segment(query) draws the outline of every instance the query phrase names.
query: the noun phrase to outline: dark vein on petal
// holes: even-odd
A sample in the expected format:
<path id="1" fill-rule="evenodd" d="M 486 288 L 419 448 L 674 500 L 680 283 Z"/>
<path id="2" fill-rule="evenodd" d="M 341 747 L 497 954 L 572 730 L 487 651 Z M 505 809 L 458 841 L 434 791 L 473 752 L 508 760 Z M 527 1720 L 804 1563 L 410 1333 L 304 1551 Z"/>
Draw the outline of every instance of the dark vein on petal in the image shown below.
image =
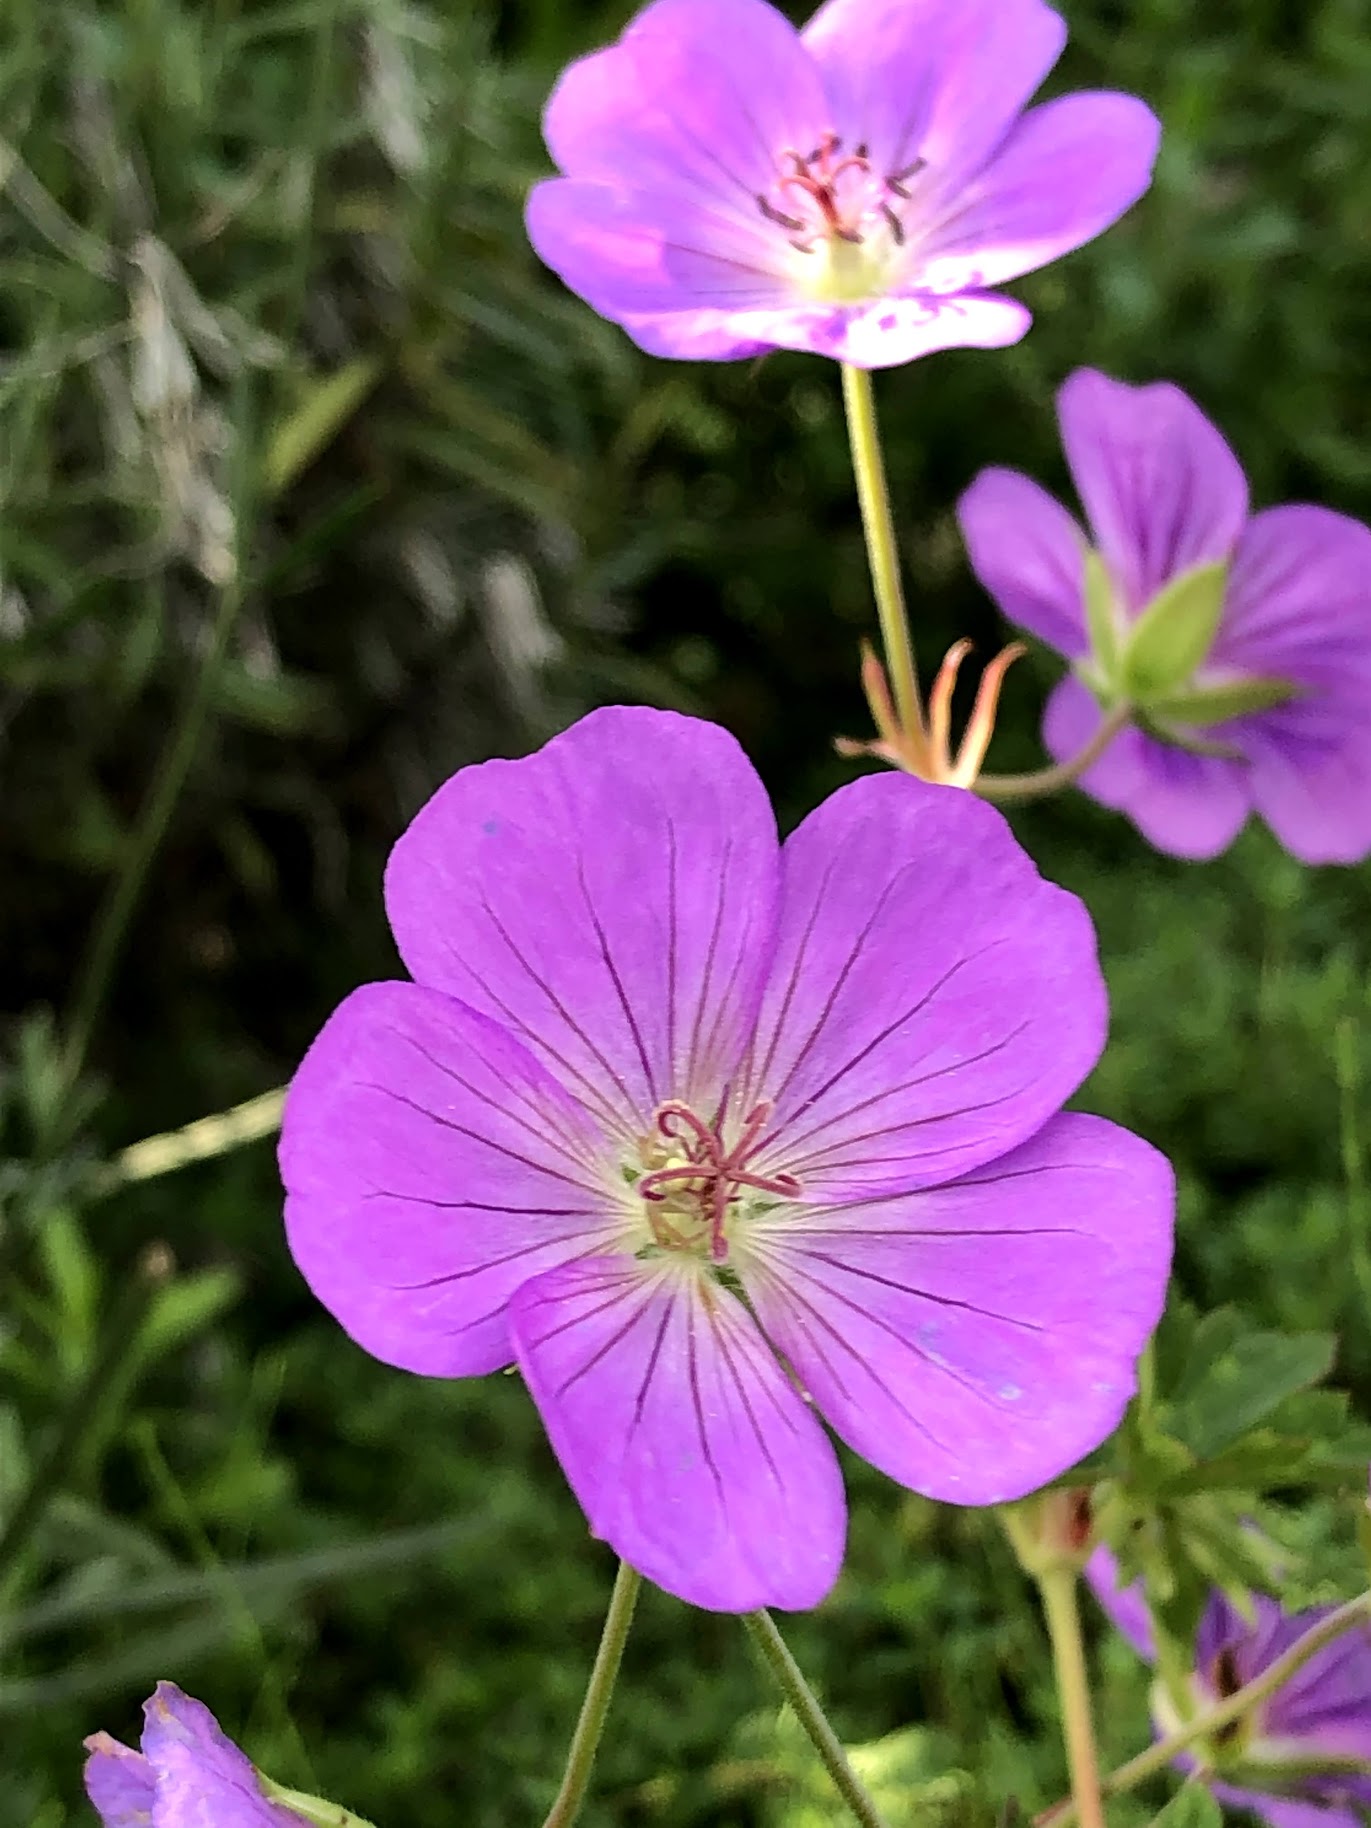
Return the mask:
<path id="1" fill-rule="evenodd" d="M 507 1157 L 536 1172 L 596 1197 L 601 1197 L 596 1189 L 560 1171 L 521 1153 L 494 1139 L 433 1111 L 391 1088 L 373 1082 L 357 1081 L 359 1089 L 371 1091 L 401 1104 L 423 1118 Z"/>
<path id="2" fill-rule="evenodd" d="M 459 1283 L 503 1267 L 557 1245 L 585 1240 L 584 1229 L 538 1239 L 466 1268 L 412 1283 L 388 1282 L 386 1286 L 397 1291 L 418 1292 Z M 555 1267 L 564 1269 L 567 1265 L 603 1253 L 604 1241 L 597 1237 L 587 1248 L 571 1258 L 560 1260 Z"/>
<path id="3" fill-rule="evenodd" d="M 842 1260 L 825 1252 L 804 1249 L 805 1259 L 824 1263 L 837 1272 L 942 1306 L 966 1312 L 1035 1334 L 1042 1334 L 1046 1330 L 1037 1324 L 981 1307 L 974 1303 L 933 1292 Z M 832 1286 L 815 1277 L 822 1286 Z"/>
<path id="4" fill-rule="evenodd" d="M 624 1341 L 649 1310 L 647 1302 L 643 1299 L 619 1329 L 594 1352 L 577 1370 L 564 1380 L 555 1393 L 557 1400 L 563 1399 L 570 1388 L 597 1366 Z M 635 1284 L 618 1297 L 619 1301 L 640 1296 L 644 1292 Z M 616 1303 L 611 1302 L 595 1310 L 595 1314 L 605 1311 Z M 595 1315 L 584 1315 L 582 1321 Z"/>
<path id="5" fill-rule="evenodd" d="M 740 1368 L 733 1360 L 727 1340 L 715 1314 L 711 1312 L 708 1316 L 717 1349 L 732 1381 L 739 1401 L 747 1417 L 756 1441 L 778 1490 L 784 1490 L 784 1483 L 780 1472 L 750 1400 Z M 791 1433 L 795 1432 L 793 1422 L 787 1417 Z"/>
<path id="6" fill-rule="evenodd" d="M 947 1111 L 935 1112 L 842 1139 L 800 1158 L 786 1157 L 786 1166 L 796 1174 L 822 1167 L 841 1166 L 854 1159 L 849 1152 L 858 1146 L 914 1129 L 920 1130 L 961 1117 L 976 1115 L 1021 1098 L 1031 1088 L 1026 1084 L 989 1100 Z M 890 1156 L 872 1156 L 863 1150 L 857 1158 L 865 1167 L 898 1163 L 921 1164 L 943 1155 L 958 1153 L 967 1146 L 963 1140 L 933 1148 L 921 1147 L 916 1153 L 908 1152 Z"/>
<path id="7" fill-rule="evenodd" d="M 776 1053 L 787 1024 L 794 999 L 803 975 L 805 961 L 834 870 L 836 858 L 830 857 L 826 865 L 793 961 L 779 1010 L 774 1021 L 765 1059 L 752 1074 L 752 1048 L 750 1044 L 748 1065 L 750 1089 L 754 1094 L 762 1090 L 774 1064 Z"/>
<path id="8" fill-rule="evenodd" d="M 589 1165 L 581 1150 L 581 1139 L 573 1137 L 560 1126 L 561 1113 L 537 1100 L 531 1089 L 511 1077 L 501 1081 L 501 1090 L 512 1094 L 533 1114 L 536 1122 L 551 1128 L 564 1144 L 563 1154 L 579 1169 Z M 397 1040 L 408 1042 L 432 1068 L 459 1086 L 475 1099 L 504 1119 L 509 1120 L 514 1115 L 485 1089 L 474 1084 L 454 1068 L 429 1051 L 416 1037 L 404 1030 L 392 1027 L 391 1032 Z"/>
<path id="9" fill-rule="evenodd" d="M 488 902 L 482 900 L 493 926 L 520 966 L 543 994 L 570 1031 L 577 1036 L 623 1096 L 629 1113 L 640 1123 L 642 1118 L 624 1080 L 593 1039 L 572 1017 L 569 1011 L 551 987 L 529 963 Z M 541 1035 L 520 1018 L 511 1014 L 512 1019 L 536 1047 L 540 1048 L 576 1077 L 593 1096 L 600 1101 L 616 1127 L 624 1127 L 624 1114 L 616 1112 L 602 1090 L 581 1070 L 568 1061 Z M 485 984 L 486 994 L 493 994 Z"/>
<path id="10" fill-rule="evenodd" d="M 812 1140 L 826 1129 L 844 1124 L 886 1099 L 904 1095 L 951 1073 L 957 1073 L 984 1063 L 1009 1046 L 1032 1024 L 1026 1019 L 1011 1033 L 977 1054 L 959 1059 L 916 1078 L 886 1087 L 842 1111 L 825 1118 L 797 1136 L 792 1134 L 790 1125 L 836 1083 L 836 1078 L 816 1092 L 789 1118 L 779 1141 L 787 1152 Z M 915 1116 L 910 1122 L 923 1121 Z M 873 1046 L 886 1037 L 881 1036 Z"/>
<path id="11" fill-rule="evenodd" d="M 635 1402 L 634 1413 L 629 1433 L 630 1443 L 642 1422 L 650 1387 L 652 1383 L 665 1338 L 673 1316 L 675 1305 L 675 1297 L 673 1292 L 668 1297 L 657 1333 L 644 1372 L 643 1380 Z"/>
<path id="12" fill-rule="evenodd" d="M 636 1016 L 613 958 L 606 933 L 593 900 L 585 877 L 584 860 L 578 852 L 577 861 L 579 886 L 592 924 L 601 958 L 610 978 L 639 1061 L 650 1101 L 654 1106 L 661 1101 L 654 1072 Z M 634 1104 L 634 1108 L 646 1128 L 646 1119 Z"/>
<path id="13" fill-rule="evenodd" d="M 716 906 L 696 1005 L 686 1083 L 695 1090 L 698 1075 L 702 1076 L 703 1063 L 712 1059 L 718 1047 L 721 1027 L 727 1006 L 727 993 L 715 999 L 708 1040 L 702 1045 L 700 1032 L 705 1013 L 709 1007 L 727 898 L 727 884 L 732 851 L 732 833 L 726 836 L 719 867 Z"/>
<path id="14" fill-rule="evenodd" d="M 723 1479 L 714 1457 L 703 1406 L 703 1397 L 700 1385 L 695 1323 L 697 1302 L 687 1297 L 685 1306 L 687 1335 L 687 1373 L 702 1451 L 713 1477 L 722 1508 L 726 1514 L 728 1507 Z"/>

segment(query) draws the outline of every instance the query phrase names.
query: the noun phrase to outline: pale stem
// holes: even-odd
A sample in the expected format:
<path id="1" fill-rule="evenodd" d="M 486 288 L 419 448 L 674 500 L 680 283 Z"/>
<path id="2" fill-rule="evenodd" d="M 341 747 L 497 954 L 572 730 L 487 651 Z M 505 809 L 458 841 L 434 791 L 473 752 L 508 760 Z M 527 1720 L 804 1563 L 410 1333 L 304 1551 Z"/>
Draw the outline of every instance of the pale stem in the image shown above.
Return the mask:
<path id="1" fill-rule="evenodd" d="M 1077 1571 L 1071 1566 L 1048 1569 L 1037 1577 L 1051 1644 L 1074 1807 L 1083 1828 L 1104 1828 L 1099 1772 L 1091 1712 L 1091 1700 L 1079 1616 Z"/>
<path id="2" fill-rule="evenodd" d="M 1028 773 L 1013 775 L 982 775 L 974 782 L 974 792 L 995 804 L 1020 803 L 1045 797 L 1075 783 L 1100 757 L 1131 720 L 1132 707 L 1120 704 L 1106 715 L 1090 739 L 1074 757 L 1050 767 Z"/>
<path id="3" fill-rule="evenodd" d="M 1235 1723 L 1288 1682 L 1310 1659 L 1348 1630 L 1360 1624 L 1371 1624 L 1371 1591 L 1343 1604 L 1309 1629 L 1289 1649 L 1243 1687 L 1114 1770 L 1103 1780 L 1103 1794 L 1111 1796 L 1127 1791 L 1166 1766 L 1197 1741 L 1216 1735 Z M 1064 1828 L 1077 1817 L 1079 1799 L 1073 1798 L 1058 1803 L 1035 1818 L 1037 1828 Z"/>
<path id="4" fill-rule="evenodd" d="M 842 364 L 842 380 L 849 438 L 871 575 L 889 676 L 903 731 L 921 735 L 923 726 L 917 672 L 899 571 L 899 559 L 869 371 Z"/>
<path id="5" fill-rule="evenodd" d="M 99 1196 L 127 1183 L 146 1180 L 219 1155 L 272 1134 L 280 1128 L 286 1089 L 279 1086 L 228 1109 L 196 1120 L 176 1130 L 147 1137 L 125 1148 L 97 1174 L 93 1191 Z"/>
<path id="6" fill-rule="evenodd" d="M 641 1584 L 641 1576 L 625 1562 L 620 1562 L 595 1661 L 568 1752 L 563 1779 L 557 1796 L 545 1820 L 544 1828 L 569 1828 L 582 1808 L 610 1704 Z"/>
<path id="7" fill-rule="evenodd" d="M 885 1828 L 882 1816 L 852 1767 L 842 1745 L 767 1610 L 760 1610 L 743 1615 L 743 1621 L 764 1660 L 772 1671 L 789 1704 L 849 1810 L 863 1828 Z"/>

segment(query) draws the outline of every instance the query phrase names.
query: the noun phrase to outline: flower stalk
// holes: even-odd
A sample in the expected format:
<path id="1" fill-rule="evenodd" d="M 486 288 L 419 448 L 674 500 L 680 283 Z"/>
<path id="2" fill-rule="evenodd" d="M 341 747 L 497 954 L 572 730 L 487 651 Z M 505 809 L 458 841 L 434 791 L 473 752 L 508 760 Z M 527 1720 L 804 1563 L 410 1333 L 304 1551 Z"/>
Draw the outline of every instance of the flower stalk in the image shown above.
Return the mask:
<path id="1" fill-rule="evenodd" d="M 899 559 L 870 373 L 846 363 L 842 367 L 843 393 L 853 465 L 889 681 L 901 731 L 926 743 L 927 734 L 921 704 L 917 672 L 899 569 Z"/>
<path id="2" fill-rule="evenodd" d="M 569 1750 L 561 1785 L 543 1828 L 568 1828 L 578 1815 L 584 1801 L 616 1682 L 641 1585 L 641 1576 L 626 1562 L 620 1561 L 596 1657 Z"/>
<path id="3" fill-rule="evenodd" d="M 1077 754 L 1058 764 L 1027 773 L 1008 775 L 979 775 L 974 784 L 976 793 L 995 804 L 1024 803 L 1046 797 L 1075 783 L 1101 756 L 1133 718 L 1133 707 L 1125 703 L 1112 708 Z"/>
<path id="4" fill-rule="evenodd" d="M 769 1613 L 764 1609 L 743 1615 L 743 1621 L 762 1657 L 767 1664 L 848 1809 L 862 1828 L 886 1828 L 881 1814 L 848 1760 L 845 1750 Z"/>
<path id="5" fill-rule="evenodd" d="M 1073 1812 L 1084 1828 L 1105 1828 L 1088 1678 L 1078 1608 L 1078 1574 L 1072 1565 L 1059 1564 L 1036 1575 L 1051 1643 L 1071 1784 Z"/>

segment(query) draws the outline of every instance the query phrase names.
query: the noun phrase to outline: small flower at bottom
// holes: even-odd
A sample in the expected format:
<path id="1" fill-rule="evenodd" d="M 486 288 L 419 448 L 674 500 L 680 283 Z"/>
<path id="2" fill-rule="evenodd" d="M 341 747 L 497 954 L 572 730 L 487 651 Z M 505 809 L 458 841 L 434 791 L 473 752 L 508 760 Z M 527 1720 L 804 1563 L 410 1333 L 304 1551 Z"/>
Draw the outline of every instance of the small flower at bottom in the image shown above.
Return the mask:
<path id="1" fill-rule="evenodd" d="M 1371 1801 L 1371 1631 L 1358 1624 L 1314 1654 L 1285 1685 L 1257 1705 L 1247 1717 L 1205 1743 L 1204 1754 L 1213 1769 L 1206 1779 L 1219 1801 L 1261 1817 L 1275 1828 L 1361 1828 Z M 1265 1594 L 1253 1594 L 1254 1617 L 1249 1620 L 1217 1589 L 1210 1596 L 1197 1628 L 1190 1684 L 1197 1709 L 1213 1707 L 1256 1679 L 1334 1608 L 1321 1606 L 1290 1614 Z M 1113 1553 L 1100 1546 L 1087 1564 L 1086 1578 L 1115 1626 L 1145 1661 L 1155 1661 L 1153 1630 L 1141 1579 L 1122 1587 Z M 1153 1698 L 1157 1727 L 1168 1732 L 1180 1724 L 1161 1682 Z M 1196 1760 L 1187 1754 L 1176 1760 L 1181 1769 L 1194 1770 Z"/>
<path id="2" fill-rule="evenodd" d="M 1082 369 L 1068 378 L 1057 399 L 1070 468 L 1091 526 L 1094 547 L 1069 512 L 1026 476 L 1002 468 L 983 471 L 960 501 L 959 516 L 975 572 L 1010 621 L 1030 631 L 1075 664 L 1048 704 L 1043 739 L 1058 761 L 1079 754 L 1114 706 L 1132 705 L 1135 719 L 1080 777 L 1084 791 L 1127 816 L 1157 848 L 1187 858 L 1209 858 L 1227 847 L 1254 810 L 1292 854 L 1309 863 L 1353 862 L 1371 852 L 1371 529 L 1319 506 L 1289 505 L 1250 514 L 1244 472 L 1219 431 L 1181 390 L 1165 382 L 1137 388 Z"/>
<path id="3" fill-rule="evenodd" d="M 209 1710 L 171 1683 L 162 1682 L 145 1706 L 141 1751 L 135 1751 L 101 1732 L 86 1741 L 85 1787 L 104 1828 L 222 1828 L 302 1828 L 302 1824 L 328 1819 L 340 1828 L 366 1828 L 343 1811 L 300 1810 L 271 1799 L 271 1786 L 223 1733 Z"/>
<path id="4" fill-rule="evenodd" d="M 611 47 L 575 62 L 563 75 L 545 111 L 545 139 L 562 175 L 537 185 L 528 204 L 528 231 L 538 254 L 571 288 L 653 354 L 688 359 L 736 359 L 779 347 L 811 351 L 865 368 L 885 367 L 953 346 L 1000 347 L 1020 340 L 1031 322 L 1027 309 L 994 289 L 1094 239 L 1146 191 L 1160 129 L 1141 101 L 1114 93 L 1075 93 L 1023 111 L 1064 47 L 1065 23 L 1041 0 L 827 0 L 801 33 L 767 0 L 653 0 Z"/>
<path id="5" fill-rule="evenodd" d="M 997 812 L 966 794 L 890 773 L 840 789 L 780 847 L 766 793 L 733 739 L 713 725 L 645 709 L 595 712 L 531 757 L 467 768 L 442 787 L 395 846 L 386 877 L 388 916 L 413 982 L 370 985 L 348 998 L 317 1038 L 288 1093 L 281 1149 L 289 1242 L 307 1281 L 357 1341 L 383 1360 L 428 1375 L 473 1375 L 518 1363 L 592 1529 L 646 1576 L 689 1602 L 718 1610 L 813 1606 L 837 1578 L 846 1526 L 841 1474 L 818 1415 L 871 1462 L 913 1489 L 954 1502 L 993 1504 L 1034 1490 L 1099 1442 L 1117 1422 L 1164 1294 L 1174 1199 L 1168 1164 L 1143 1141 L 1101 1119 L 1059 1112 L 1101 1051 L 1106 1008 L 1089 919 L 1078 900 L 1042 881 Z"/>

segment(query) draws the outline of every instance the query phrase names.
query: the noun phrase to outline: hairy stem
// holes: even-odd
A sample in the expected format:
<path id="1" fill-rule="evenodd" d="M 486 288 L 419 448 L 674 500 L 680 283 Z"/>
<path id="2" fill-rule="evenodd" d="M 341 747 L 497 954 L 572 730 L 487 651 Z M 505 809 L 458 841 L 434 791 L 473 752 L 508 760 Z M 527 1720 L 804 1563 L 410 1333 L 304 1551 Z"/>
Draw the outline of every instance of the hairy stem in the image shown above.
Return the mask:
<path id="1" fill-rule="evenodd" d="M 1090 739 L 1075 756 L 1066 761 L 1037 771 L 1014 775 L 982 775 L 974 782 L 974 792 L 996 804 L 1021 803 L 1045 797 L 1075 783 L 1100 757 L 1131 720 L 1132 708 L 1121 704 L 1106 715 Z"/>
<path id="2" fill-rule="evenodd" d="M 640 1574 L 621 1561 L 615 1581 L 596 1658 L 573 1735 L 559 1792 L 546 1818 L 544 1828 L 567 1828 L 577 1817 L 585 1797 L 614 1689 L 641 1584 Z"/>
<path id="3" fill-rule="evenodd" d="M 884 1828 L 883 1820 L 874 1802 L 852 1768 L 843 1747 L 768 1612 L 761 1610 L 744 1615 L 743 1621 L 849 1810 L 863 1828 Z"/>
<path id="4" fill-rule="evenodd" d="M 1083 1828 L 1104 1828 L 1100 1781 L 1091 1710 L 1091 1702 L 1078 1607 L 1078 1574 L 1073 1566 L 1056 1566 L 1037 1576 L 1051 1644 L 1075 1812 Z"/>
<path id="5" fill-rule="evenodd" d="M 924 728 L 916 666 L 899 571 L 899 561 L 870 373 L 846 364 L 842 366 L 843 392 L 854 473 L 888 673 L 902 729 L 910 734 L 921 734 Z"/>
<path id="6" fill-rule="evenodd" d="M 176 1130 L 152 1135 L 126 1147 L 97 1174 L 93 1190 L 97 1195 L 104 1195 L 127 1183 L 149 1179 L 222 1154 L 275 1133 L 280 1128 L 286 1090 L 278 1086 L 228 1109 L 196 1120 Z"/>
<path id="7" fill-rule="evenodd" d="M 1129 1790 L 1166 1766 L 1195 1743 L 1219 1733 L 1236 1722 L 1289 1681 L 1310 1659 L 1348 1630 L 1371 1624 L 1371 1592 L 1367 1592 L 1339 1607 L 1304 1633 L 1286 1652 L 1234 1694 L 1204 1712 L 1198 1713 L 1178 1729 L 1114 1770 L 1103 1780 L 1103 1794 L 1112 1796 Z M 1064 1800 L 1036 1817 L 1037 1828 L 1066 1828 L 1077 1816 L 1077 1803 L 1075 1798 Z"/>

